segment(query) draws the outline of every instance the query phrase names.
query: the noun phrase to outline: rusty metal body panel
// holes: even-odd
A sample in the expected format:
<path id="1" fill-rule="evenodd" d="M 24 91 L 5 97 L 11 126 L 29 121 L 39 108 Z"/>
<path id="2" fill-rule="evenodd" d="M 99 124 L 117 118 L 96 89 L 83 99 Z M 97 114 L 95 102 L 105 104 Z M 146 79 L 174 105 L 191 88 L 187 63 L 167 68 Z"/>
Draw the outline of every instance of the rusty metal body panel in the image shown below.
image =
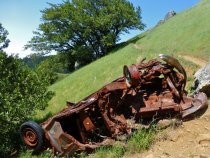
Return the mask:
<path id="1" fill-rule="evenodd" d="M 175 61 L 173 57 L 170 61 L 166 59 L 170 58 L 164 55 L 160 55 L 160 58 L 167 62 L 165 64 L 156 59 L 146 62 L 142 61 L 139 65 L 124 66 L 123 72 L 124 76 L 117 79 L 101 88 L 101 89 L 75 104 L 68 102 L 68 107 L 56 115 L 41 124 L 41 125 L 44 130 L 47 141 L 49 141 L 52 148 L 61 155 L 72 153 L 79 150 L 84 150 L 93 149 L 104 144 L 107 139 L 111 138 L 115 139 L 117 136 L 125 134 L 130 134 L 132 130 L 127 121 L 131 119 L 137 122 L 142 119 L 151 119 L 155 117 L 159 119 L 166 117 L 180 116 L 181 118 L 185 118 L 208 106 L 206 94 L 202 93 L 196 94 L 195 96 L 189 97 L 184 89 L 186 84 L 186 73 L 177 60 Z"/>

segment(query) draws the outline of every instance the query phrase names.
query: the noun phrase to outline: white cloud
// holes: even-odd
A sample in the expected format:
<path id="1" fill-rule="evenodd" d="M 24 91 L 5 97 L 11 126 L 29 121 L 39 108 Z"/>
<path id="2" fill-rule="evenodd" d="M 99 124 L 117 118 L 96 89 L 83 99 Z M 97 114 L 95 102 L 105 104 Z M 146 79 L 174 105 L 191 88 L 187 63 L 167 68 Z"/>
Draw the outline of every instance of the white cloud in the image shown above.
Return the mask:
<path id="1" fill-rule="evenodd" d="M 12 55 L 10 54 L 17 55 L 21 58 L 22 58 L 32 53 L 36 53 L 30 50 L 31 49 L 24 50 L 24 43 L 19 41 L 12 41 L 9 43 L 9 47 L 3 50 L 7 53 L 7 54 Z"/>

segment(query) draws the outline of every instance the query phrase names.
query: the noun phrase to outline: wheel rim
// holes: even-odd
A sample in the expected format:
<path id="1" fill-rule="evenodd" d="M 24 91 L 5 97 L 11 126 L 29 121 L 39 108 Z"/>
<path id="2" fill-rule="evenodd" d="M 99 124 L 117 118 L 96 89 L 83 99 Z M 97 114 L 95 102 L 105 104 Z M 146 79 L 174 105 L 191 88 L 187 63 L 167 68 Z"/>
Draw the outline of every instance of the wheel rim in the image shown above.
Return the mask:
<path id="1" fill-rule="evenodd" d="M 130 88 L 131 85 L 132 86 L 138 86 L 139 82 L 140 76 L 137 66 L 133 64 L 134 65 L 129 66 L 129 67 L 125 65 L 123 70 L 124 76 L 126 78 L 126 82 Z"/>
<path id="2" fill-rule="evenodd" d="M 30 146 L 31 147 L 35 147 L 36 146 L 38 142 L 38 138 L 36 132 L 30 128 L 26 128 L 25 130 L 24 128 L 23 135 L 23 139 L 26 145 Z"/>

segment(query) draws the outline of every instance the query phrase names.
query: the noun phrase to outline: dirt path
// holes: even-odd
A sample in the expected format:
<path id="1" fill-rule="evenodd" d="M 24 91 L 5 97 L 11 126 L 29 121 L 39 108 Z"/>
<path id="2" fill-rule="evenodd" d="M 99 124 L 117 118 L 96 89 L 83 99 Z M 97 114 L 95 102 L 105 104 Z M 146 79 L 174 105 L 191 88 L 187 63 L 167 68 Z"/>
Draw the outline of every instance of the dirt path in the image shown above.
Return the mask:
<path id="1" fill-rule="evenodd" d="M 133 44 L 133 46 L 136 50 L 137 49 L 141 50 L 143 48 L 141 46 L 137 44 Z"/>
<path id="2" fill-rule="evenodd" d="M 202 67 L 207 64 L 207 61 L 206 61 L 202 59 L 187 55 L 179 55 L 179 57 L 184 58 L 186 60 L 193 62 L 195 64 L 200 66 L 201 67 Z M 137 44 L 133 44 L 133 46 L 136 50 L 137 49 L 141 50 L 143 48 L 141 46 Z"/>
<path id="3" fill-rule="evenodd" d="M 207 61 L 191 56 L 187 55 L 181 55 L 183 56 L 179 55 L 179 57 L 185 58 L 184 59 L 192 62 L 200 66 L 201 67 L 202 67 L 207 64 Z"/>
<path id="4" fill-rule="evenodd" d="M 141 154 L 130 155 L 129 157 L 127 154 L 126 158 L 210 158 L 210 109 L 206 109 L 208 110 L 199 118 L 185 122 L 179 127 L 177 129 L 173 129 L 171 128 L 167 129 L 161 133 L 163 139 L 164 137 L 164 140 L 156 142 L 151 148 L 151 149 Z M 210 99 L 209 102 L 210 104 Z"/>

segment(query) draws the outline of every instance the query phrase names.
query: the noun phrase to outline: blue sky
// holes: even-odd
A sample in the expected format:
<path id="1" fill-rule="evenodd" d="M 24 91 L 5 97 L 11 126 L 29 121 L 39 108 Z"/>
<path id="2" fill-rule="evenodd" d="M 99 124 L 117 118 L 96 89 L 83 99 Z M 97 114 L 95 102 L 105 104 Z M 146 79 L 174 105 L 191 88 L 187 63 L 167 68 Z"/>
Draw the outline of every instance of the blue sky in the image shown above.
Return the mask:
<path id="1" fill-rule="evenodd" d="M 41 22 L 41 13 L 40 11 L 49 6 L 47 2 L 55 4 L 62 3 L 62 0 L 1 0 L 0 5 L 0 23 L 2 23 L 3 27 L 8 30 L 9 34 L 8 38 L 11 40 L 9 47 L 5 51 L 9 54 L 19 54 L 20 57 L 23 57 L 33 52 L 29 50 L 23 51 L 23 47 L 33 36 L 32 32 L 36 30 Z M 148 26 L 145 30 L 154 26 L 159 20 L 164 18 L 165 14 L 169 11 L 173 10 L 179 13 L 197 4 L 201 0 L 129 0 L 136 6 L 140 6 L 142 10 L 142 21 Z M 140 33 L 140 31 L 131 31 L 130 34 L 125 34 L 121 36 L 122 42 Z"/>

